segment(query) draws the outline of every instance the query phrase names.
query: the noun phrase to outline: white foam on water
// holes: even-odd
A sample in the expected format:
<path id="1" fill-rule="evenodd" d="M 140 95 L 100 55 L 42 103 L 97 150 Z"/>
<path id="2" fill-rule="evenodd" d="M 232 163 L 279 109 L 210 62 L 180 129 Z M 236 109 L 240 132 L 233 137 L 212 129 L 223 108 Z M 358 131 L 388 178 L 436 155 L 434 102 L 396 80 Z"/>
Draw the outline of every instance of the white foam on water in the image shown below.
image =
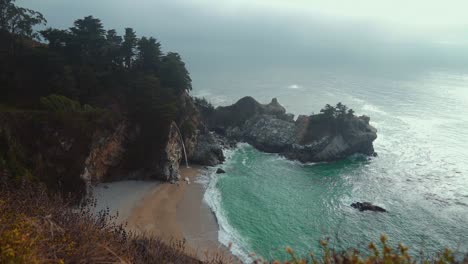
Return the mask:
<path id="1" fill-rule="evenodd" d="M 296 166 L 304 167 L 313 166 L 319 164 L 324 163 L 326 162 L 308 162 L 304 163 L 297 160 L 292 160 L 288 159 L 285 157 L 279 154 L 272 154 L 270 155 L 275 155 L 275 160 L 290 164 Z"/>
<path id="2" fill-rule="evenodd" d="M 207 187 L 204 196 L 204 200 L 215 214 L 219 226 L 218 237 L 219 242 L 230 248 L 231 252 L 245 263 L 250 263 L 254 260 L 249 255 L 249 244 L 237 231 L 237 230 L 230 225 L 225 212 L 222 207 L 222 196 L 220 191 L 217 187 L 218 180 L 222 177 L 226 177 L 226 174 L 217 174 L 214 167 L 205 170 L 203 176 L 199 177 L 199 181 Z M 234 154 L 238 151 L 242 151 L 249 144 L 239 143 L 236 148 L 223 150 L 226 158 L 225 165 L 220 167 L 230 166 L 229 165 Z"/>
<path id="3" fill-rule="evenodd" d="M 303 87 L 297 84 L 293 84 L 291 85 L 290 85 L 286 88 L 291 89 L 302 89 Z"/>
<path id="4" fill-rule="evenodd" d="M 388 113 L 380 109 L 376 106 L 368 103 L 365 103 L 362 107 L 362 111 L 365 112 L 373 112 L 378 113 L 384 115 L 388 115 Z"/>

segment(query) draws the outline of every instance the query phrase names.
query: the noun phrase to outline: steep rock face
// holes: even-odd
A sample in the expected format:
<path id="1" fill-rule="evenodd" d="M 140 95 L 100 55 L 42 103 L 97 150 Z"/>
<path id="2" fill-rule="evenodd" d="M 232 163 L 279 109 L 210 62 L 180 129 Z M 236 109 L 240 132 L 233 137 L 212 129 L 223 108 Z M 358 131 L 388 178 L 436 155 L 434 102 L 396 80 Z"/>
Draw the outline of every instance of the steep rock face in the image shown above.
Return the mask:
<path id="1" fill-rule="evenodd" d="M 310 120 L 309 116 L 303 115 L 299 115 L 296 121 L 295 122 L 295 127 L 296 125 L 295 131 L 296 133 L 295 138 L 300 139 L 306 138 L 305 137 L 306 133 L 309 127 L 309 120 Z M 299 143 L 301 143 L 300 141 Z"/>
<path id="2" fill-rule="evenodd" d="M 286 157 L 304 162 L 308 162 L 329 161 L 341 159 L 353 154 L 358 153 L 369 155 L 374 155 L 373 141 L 377 138 L 376 129 L 369 124 L 369 118 L 364 116 L 362 117 L 350 117 L 342 120 L 330 119 L 324 119 L 318 116 L 303 118 L 296 120 L 296 142 L 289 150 L 284 153 Z"/>
<path id="3" fill-rule="evenodd" d="M 288 149 L 290 145 L 294 143 L 295 127 L 294 123 L 282 120 L 270 115 L 260 115 L 249 120 L 244 124 L 243 133 L 241 137 L 243 140 L 253 145 L 260 150 L 267 152 L 271 152 L 275 153 L 282 152 Z"/>
<path id="4" fill-rule="evenodd" d="M 195 105 L 192 98 L 186 93 L 183 93 L 179 101 L 180 109 L 181 109 L 178 118 L 177 123 L 183 136 L 187 154 L 189 158 L 193 156 L 195 152 L 195 150 L 198 140 L 199 135 L 204 133 L 206 129 L 203 123 L 198 109 Z"/>
<path id="5" fill-rule="evenodd" d="M 178 122 L 181 131 L 189 161 L 201 165 L 213 166 L 221 163 L 224 161 L 224 157 L 222 149 L 222 141 L 209 131 L 203 121 L 199 110 L 192 99 L 188 94 L 184 93 L 180 100 L 180 105 L 181 111 L 179 115 Z"/>
<path id="6" fill-rule="evenodd" d="M 84 167 L 84 171 L 81 176 L 82 179 L 89 184 L 96 184 L 104 181 L 108 173 L 109 169 L 118 166 L 124 157 L 127 141 L 127 133 L 128 125 L 126 121 L 122 121 L 116 128 L 115 130 L 106 135 L 102 135 L 102 133 L 95 133 L 93 142 L 91 145 L 91 149 L 89 154 L 85 161 Z"/>
<path id="7" fill-rule="evenodd" d="M 179 168 L 181 161 L 184 157 L 183 149 L 177 125 L 172 121 L 170 128 L 167 143 L 162 156 L 159 162 L 160 167 L 160 171 L 155 175 L 158 179 L 171 182 L 177 181 L 180 179 Z"/>
<path id="8" fill-rule="evenodd" d="M 32 178 L 46 184 L 49 189 L 71 193 L 79 197 L 85 194 L 87 187 L 101 182 L 128 179 L 155 179 L 165 181 L 174 181 L 179 179 L 179 165 L 184 158 L 181 139 L 177 127 L 180 129 L 187 151 L 187 155 L 191 162 L 207 165 L 215 165 L 224 161 L 221 141 L 214 135 L 208 132 L 192 99 L 188 94 L 182 94 L 179 99 L 178 105 L 180 111 L 172 122 L 158 124 L 154 138 L 151 130 L 136 121 L 129 122 L 122 115 L 109 113 L 63 112 L 42 111 L 6 112 L 0 113 L 0 176 Z"/>
<path id="9" fill-rule="evenodd" d="M 306 162 L 331 161 L 341 159 L 356 153 L 370 155 L 374 154 L 373 141 L 377 138 L 376 129 L 369 124 L 369 116 L 357 117 L 353 115 L 338 117 L 328 117 L 324 115 L 300 116 L 295 122 L 292 115 L 288 115 L 283 107 L 274 99 L 268 105 L 262 105 L 250 97 L 244 97 L 233 105 L 225 107 L 218 107 L 213 115 L 214 119 L 209 122 L 212 129 L 234 140 L 247 142 L 262 151 L 282 154 L 288 158 Z"/>

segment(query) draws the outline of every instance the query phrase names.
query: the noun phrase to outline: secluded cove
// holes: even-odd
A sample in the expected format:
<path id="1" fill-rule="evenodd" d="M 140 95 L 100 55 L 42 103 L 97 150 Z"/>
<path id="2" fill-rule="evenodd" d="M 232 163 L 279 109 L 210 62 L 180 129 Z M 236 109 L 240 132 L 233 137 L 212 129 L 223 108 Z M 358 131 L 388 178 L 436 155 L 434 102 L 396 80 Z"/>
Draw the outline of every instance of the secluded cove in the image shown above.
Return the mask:
<path id="1" fill-rule="evenodd" d="M 468 251 L 468 168 L 466 164 L 468 144 L 466 75 L 453 72 L 426 72 L 417 75 L 409 72 L 405 75 L 372 76 L 368 72 L 355 73 L 336 71 L 330 72 L 322 70 L 306 71 L 299 69 L 286 73 L 270 69 L 256 72 L 260 76 L 250 81 L 254 87 L 266 86 L 275 88 L 253 91 L 253 96 L 267 102 L 272 95 L 278 96 L 281 103 L 296 114 L 310 113 L 318 110 L 323 101 L 343 101 L 359 114 L 365 113 L 371 116 L 371 123 L 378 131 L 378 137 L 373 145 L 378 156 L 370 159 L 353 157 L 337 162 L 304 165 L 299 163 L 286 160 L 277 155 L 262 153 L 248 146 L 241 147 L 225 165 L 226 174 L 217 175 L 218 182 L 211 186 L 220 216 L 224 216 L 227 224 L 226 230 L 233 233 L 230 240 L 239 242 L 243 256 L 254 251 L 267 258 L 284 255 L 284 246 L 288 245 L 303 254 L 319 249 L 319 239 L 330 237 L 332 246 L 342 249 L 353 247 L 365 249 L 370 240 L 378 241 L 380 234 L 386 233 L 393 244 L 403 242 L 416 254 L 422 249 L 429 254 L 439 253 L 441 248 L 448 247 L 462 253 Z M 216 88 L 203 90 L 204 94 L 219 101 L 231 103 L 239 92 L 249 92 L 248 88 L 240 91 L 229 85 L 219 94 Z M 387 209 L 388 213 L 360 212 L 349 205 L 355 202 L 368 201 Z M 280 85 L 284 80 L 301 84 L 301 89 L 291 89 L 286 85 Z"/>
<path id="2" fill-rule="evenodd" d="M 153 235 L 161 238 L 168 243 L 185 240 L 187 252 L 203 259 L 208 255 L 222 254 L 226 255 L 228 260 L 230 254 L 228 249 L 218 242 L 218 226 L 215 217 L 207 205 L 203 202 L 204 188 L 202 184 L 196 182 L 203 172 L 202 167 L 194 165 L 188 168 L 180 168 L 181 177 L 189 179 L 190 184 L 184 180 L 176 184 L 150 181 L 127 181 L 101 184 L 94 189 L 94 196 L 97 200 L 97 210 L 104 210 L 108 207 L 112 214 L 118 214 L 117 222 L 125 224 L 127 230 L 138 234 Z"/>

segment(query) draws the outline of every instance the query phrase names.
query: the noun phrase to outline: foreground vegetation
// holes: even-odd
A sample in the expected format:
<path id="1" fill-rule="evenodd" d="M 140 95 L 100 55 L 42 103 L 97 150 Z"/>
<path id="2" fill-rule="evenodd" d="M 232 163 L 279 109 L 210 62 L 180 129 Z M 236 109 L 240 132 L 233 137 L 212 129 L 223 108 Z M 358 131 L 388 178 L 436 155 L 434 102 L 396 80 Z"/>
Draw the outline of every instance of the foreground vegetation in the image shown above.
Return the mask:
<path id="1" fill-rule="evenodd" d="M 83 192 L 85 183 L 73 175 L 82 170 L 65 163 L 62 156 L 52 159 L 43 153 L 49 142 L 38 144 L 39 138 L 55 137 L 53 133 L 47 135 L 39 133 L 37 126 L 52 123 L 77 136 L 80 149 L 68 154 L 72 159 L 84 159 L 85 147 L 89 145 L 94 128 L 113 122 L 113 116 L 123 116 L 141 129 L 141 136 L 129 151 L 129 168 L 143 168 L 155 159 L 152 152 L 159 150 L 158 142 L 167 132 L 168 124 L 180 116 L 179 98 L 191 90 L 191 80 L 181 56 L 174 52 L 163 53 L 159 42 L 153 37 L 138 37 L 133 29 L 125 28 L 123 36 L 113 29 L 105 29 L 101 21 L 91 16 L 76 20 L 69 29 L 48 29 L 38 32 L 33 29 L 46 24 L 45 18 L 38 12 L 16 6 L 14 0 L 0 0 L 0 112 L 17 113 L 0 117 L 0 121 L 10 125 L 10 129 L 0 126 L 0 263 L 12 264 L 25 263 L 203 263 L 187 251 L 184 242 L 166 243 L 156 237 L 132 234 L 126 231 L 125 226 L 114 223 L 115 218 L 107 211 L 93 213 L 94 199 L 84 199 L 81 206 L 77 206 L 75 200 L 65 194 Z M 370 244 L 370 256 L 362 256 L 357 251 L 338 253 L 328 248 L 326 242 L 321 242 L 324 249 L 319 259 L 311 256 L 307 260 L 297 256 L 290 247 L 286 249 L 290 257 L 289 263 L 412 263 L 417 259 L 409 256 L 406 246 L 391 250 L 383 236 L 381 248 Z M 340 104 L 334 107 L 328 105 L 322 112 L 323 117 L 340 120 L 353 115 L 353 111 Z M 447 250 L 437 257 L 426 261 L 432 263 L 456 263 L 452 253 Z M 232 263 L 233 258 L 216 255 L 207 257 L 205 263 Z M 206 111 L 213 111 L 213 107 L 204 99 L 195 102 Z M 21 146 L 19 139 L 27 143 Z M 106 118 L 111 112 L 115 115 Z M 267 261 L 257 259 L 258 263 Z"/>
<path id="2" fill-rule="evenodd" d="M 109 211 L 94 213 L 95 200 L 87 198 L 83 205 L 76 207 L 71 207 L 69 201 L 58 195 L 50 196 L 44 186 L 24 182 L 19 185 L 12 185 L 4 181 L 0 185 L 0 263 L 14 264 L 25 263 L 202 263 L 236 263 L 235 259 L 229 256 L 206 254 L 205 261 L 201 261 L 187 251 L 185 241 L 175 241 L 171 243 L 166 243 L 156 237 L 135 234 L 127 232 L 124 225 L 114 224 L 115 216 L 110 215 Z M 402 245 L 393 250 L 388 244 L 386 237 L 382 236 L 380 245 L 369 244 L 369 255 L 361 255 L 357 250 L 338 253 L 329 248 L 326 241 L 320 241 L 324 252 L 318 252 L 318 257 L 311 255 L 307 258 L 298 257 L 291 248 L 285 248 L 291 259 L 285 262 L 266 261 L 258 258 L 254 263 L 289 263 L 293 264 L 314 263 L 330 264 L 335 263 L 433 263 L 441 264 L 446 263 L 458 263 L 451 251 L 446 250 L 436 257 L 422 261 L 420 256 L 414 257 L 408 253 L 408 248 Z M 468 263 L 467 257 L 463 263 Z"/>
<path id="3" fill-rule="evenodd" d="M 115 216 L 110 215 L 108 210 L 97 213 L 93 212 L 95 201 L 88 198 L 82 206 L 71 207 L 69 201 L 57 195 L 50 196 L 44 186 L 37 186 L 23 182 L 20 186 L 2 182 L 0 188 L 0 263 L 11 264 L 23 263 L 27 264 L 44 263 L 202 263 L 202 262 L 186 251 L 185 241 L 175 241 L 171 243 L 166 243 L 155 237 L 134 234 L 126 231 L 124 225 L 114 224 Z M 206 255 L 209 260 L 204 263 L 228 263 L 227 258 L 219 255 Z"/>

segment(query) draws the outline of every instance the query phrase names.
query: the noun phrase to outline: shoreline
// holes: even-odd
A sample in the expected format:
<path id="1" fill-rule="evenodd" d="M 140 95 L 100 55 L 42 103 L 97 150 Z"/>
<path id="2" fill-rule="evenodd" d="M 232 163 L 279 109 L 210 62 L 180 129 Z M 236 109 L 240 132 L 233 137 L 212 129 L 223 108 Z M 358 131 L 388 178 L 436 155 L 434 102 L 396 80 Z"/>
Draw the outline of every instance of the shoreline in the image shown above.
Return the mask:
<path id="1" fill-rule="evenodd" d="M 177 241 L 185 241 L 186 252 L 202 260 L 211 257 L 220 256 L 231 263 L 242 263 L 218 239 L 219 226 L 214 213 L 208 205 L 203 200 L 205 189 L 203 185 L 194 181 L 201 175 L 202 167 L 194 165 L 188 168 L 180 168 L 181 179 L 177 184 L 173 184 L 153 181 L 130 181 L 102 184 L 95 188 L 95 196 L 98 201 L 97 209 L 104 209 L 108 206 L 112 214 L 118 213 L 117 221 L 121 223 L 127 223 L 126 229 L 137 234 L 156 235 L 168 244 Z M 190 184 L 185 181 L 188 177 Z"/>

